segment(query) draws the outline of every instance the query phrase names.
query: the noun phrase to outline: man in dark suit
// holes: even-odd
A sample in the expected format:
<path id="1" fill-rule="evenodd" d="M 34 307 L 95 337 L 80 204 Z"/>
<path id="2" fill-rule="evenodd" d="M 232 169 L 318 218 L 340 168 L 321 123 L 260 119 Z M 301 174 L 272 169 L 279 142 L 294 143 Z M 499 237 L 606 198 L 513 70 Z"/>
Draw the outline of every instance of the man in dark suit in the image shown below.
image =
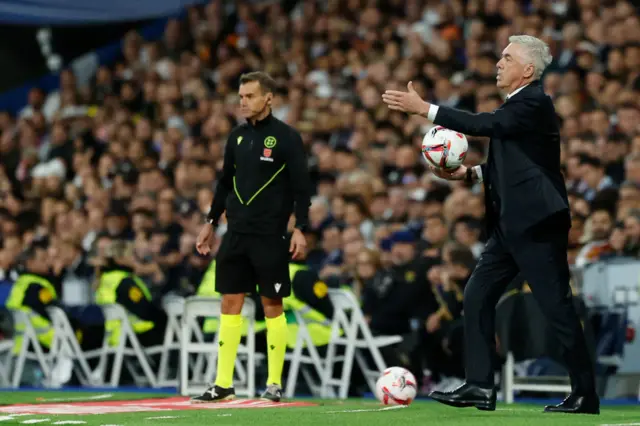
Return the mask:
<path id="1" fill-rule="evenodd" d="M 458 407 L 474 406 L 484 410 L 494 410 L 496 397 L 494 386 L 492 359 L 494 348 L 494 332 L 495 306 L 510 281 L 520 272 L 528 282 L 536 299 L 556 334 L 572 382 L 572 393 L 559 405 L 545 407 L 546 412 L 599 413 L 599 400 L 596 393 L 593 365 L 588 353 L 583 332 L 571 298 L 567 252 L 570 217 L 567 194 L 560 168 L 560 136 L 552 99 L 545 95 L 539 79 L 552 59 L 548 47 L 543 41 L 531 36 L 512 36 L 497 65 L 497 87 L 507 93 L 506 102 L 494 112 L 474 114 L 424 102 L 409 83 L 409 92 L 386 91 L 382 98 L 391 109 L 424 116 L 438 125 L 473 136 L 486 136 L 491 138 L 487 164 L 469 168 L 462 166 L 452 171 L 431 168 L 437 176 L 451 180 L 484 181 L 489 241 L 466 287 L 464 296 L 465 356 L 466 383 L 452 392 L 435 392 L 430 396 L 439 402 Z"/>

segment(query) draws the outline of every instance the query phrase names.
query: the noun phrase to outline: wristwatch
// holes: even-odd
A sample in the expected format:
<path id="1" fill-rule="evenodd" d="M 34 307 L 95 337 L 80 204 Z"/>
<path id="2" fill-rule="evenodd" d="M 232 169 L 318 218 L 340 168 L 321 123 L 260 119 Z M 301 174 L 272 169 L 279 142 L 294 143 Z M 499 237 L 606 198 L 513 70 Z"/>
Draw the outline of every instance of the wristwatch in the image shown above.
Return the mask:
<path id="1" fill-rule="evenodd" d="M 473 168 L 472 167 L 468 167 L 466 171 L 465 177 L 464 180 L 465 183 L 473 183 L 473 176 L 472 172 Z"/>

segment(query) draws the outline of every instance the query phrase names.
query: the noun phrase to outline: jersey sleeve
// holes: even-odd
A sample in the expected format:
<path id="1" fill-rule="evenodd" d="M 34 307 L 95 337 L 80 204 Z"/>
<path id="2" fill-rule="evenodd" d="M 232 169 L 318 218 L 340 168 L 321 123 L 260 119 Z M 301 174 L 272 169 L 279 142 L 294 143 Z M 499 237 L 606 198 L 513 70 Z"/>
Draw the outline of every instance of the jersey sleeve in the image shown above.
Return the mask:
<path id="1" fill-rule="evenodd" d="M 289 177 L 293 191 L 294 203 L 294 211 L 296 222 L 296 228 L 304 231 L 308 225 L 308 218 L 310 203 L 311 181 L 307 165 L 307 161 L 302 138 L 298 132 L 293 131 L 293 140 L 289 147 L 287 166 L 289 170 Z"/>
<path id="2" fill-rule="evenodd" d="M 220 218 L 225 209 L 226 201 L 228 195 L 233 189 L 233 180 L 235 173 L 234 147 L 233 142 L 234 132 L 231 132 L 226 143 L 225 147 L 222 172 L 218 181 L 212 202 L 210 210 L 207 216 L 208 221 L 216 227 Z"/>

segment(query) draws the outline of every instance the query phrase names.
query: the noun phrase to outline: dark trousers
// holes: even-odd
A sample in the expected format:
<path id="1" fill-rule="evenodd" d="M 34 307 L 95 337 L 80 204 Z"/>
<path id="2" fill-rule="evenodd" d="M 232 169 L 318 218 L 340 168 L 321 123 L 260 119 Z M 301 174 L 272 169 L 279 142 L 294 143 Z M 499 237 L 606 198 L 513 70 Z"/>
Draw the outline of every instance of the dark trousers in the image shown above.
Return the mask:
<path id="1" fill-rule="evenodd" d="M 494 387 L 492 360 L 495 350 L 495 307 L 506 287 L 519 272 L 528 283 L 537 302 L 548 321 L 557 339 L 561 354 L 570 376 L 573 392 L 582 396 L 595 390 L 594 368 L 588 352 L 584 334 L 572 300 L 569 283 L 570 275 L 567 258 L 568 230 L 564 213 L 549 218 L 515 239 L 506 240 L 501 226 L 495 228 L 480 259 L 465 289 L 464 298 L 465 354 L 465 369 L 467 382 L 486 388 Z"/>

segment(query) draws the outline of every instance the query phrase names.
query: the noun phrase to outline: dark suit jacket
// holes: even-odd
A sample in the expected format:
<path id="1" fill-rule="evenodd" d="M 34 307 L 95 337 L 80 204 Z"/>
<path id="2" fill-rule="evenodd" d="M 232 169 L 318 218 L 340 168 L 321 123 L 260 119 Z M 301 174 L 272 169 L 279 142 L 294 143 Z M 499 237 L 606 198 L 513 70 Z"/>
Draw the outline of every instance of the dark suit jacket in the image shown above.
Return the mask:
<path id="1" fill-rule="evenodd" d="M 569 215 L 567 193 L 560 167 L 560 139 L 558 121 L 551 98 L 545 95 L 539 81 L 535 81 L 511 97 L 499 108 L 491 113 L 471 113 L 446 107 L 440 107 L 435 119 L 435 124 L 469 135 L 491 137 L 487 163 L 482 165 L 486 207 L 488 233 L 500 222 L 506 237 L 517 237 L 533 226 L 556 213 L 564 211 Z M 500 208 L 499 215 L 495 213 L 490 195 L 492 185 L 499 189 Z"/>

